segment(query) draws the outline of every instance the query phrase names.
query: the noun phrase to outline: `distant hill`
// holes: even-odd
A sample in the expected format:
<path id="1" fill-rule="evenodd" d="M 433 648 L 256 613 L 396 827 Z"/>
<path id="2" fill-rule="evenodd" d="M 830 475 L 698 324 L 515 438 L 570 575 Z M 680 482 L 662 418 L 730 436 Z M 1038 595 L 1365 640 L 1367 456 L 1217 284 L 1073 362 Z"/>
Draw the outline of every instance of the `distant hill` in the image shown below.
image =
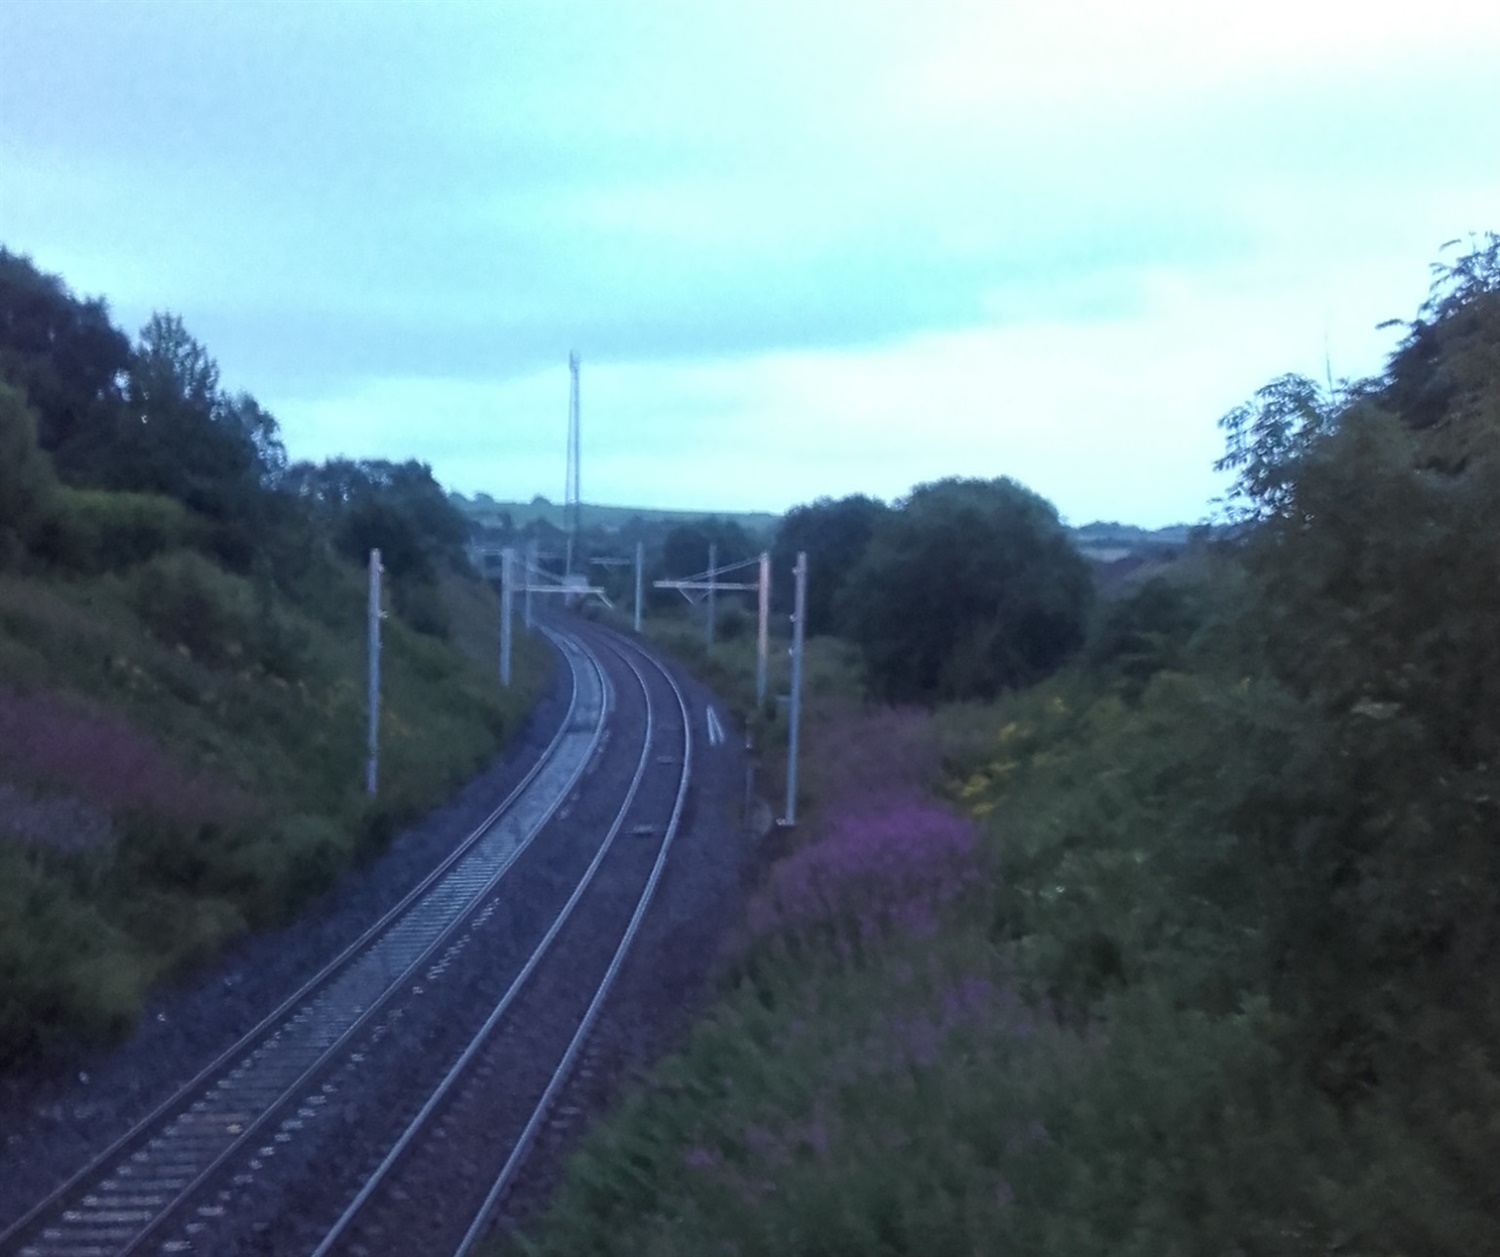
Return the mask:
<path id="1" fill-rule="evenodd" d="M 1212 529 L 1202 525 L 1175 525 L 1152 530 L 1116 522 L 1098 521 L 1069 530 L 1077 548 L 1093 565 L 1096 589 L 1105 598 L 1119 597 L 1153 577 L 1161 575 L 1179 561 L 1195 544 L 1208 536 Z"/>
<path id="2" fill-rule="evenodd" d="M 708 518 L 715 518 L 736 523 L 754 536 L 770 539 L 780 521 L 780 515 L 769 512 L 735 512 L 700 510 L 671 510 L 643 507 L 601 505 L 583 503 L 580 512 L 580 523 L 583 528 L 607 533 L 621 531 L 639 523 L 663 525 L 686 523 Z M 526 503 L 499 501 L 482 492 L 471 498 L 457 492 L 448 494 L 451 503 L 477 524 L 495 526 L 508 518 L 512 527 L 519 529 L 536 520 L 560 529 L 564 526 L 564 506 L 539 495 Z"/>
<path id="3" fill-rule="evenodd" d="M 1096 521 L 1069 530 L 1077 547 L 1087 557 L 1099 562 L 1114 562 L 1129 556 L 1160 557 L 1163 552 L 1176 550 L 1188 544 L 1196 526 L 1174 525 L 1152 530 L 1116 522 Z"/>

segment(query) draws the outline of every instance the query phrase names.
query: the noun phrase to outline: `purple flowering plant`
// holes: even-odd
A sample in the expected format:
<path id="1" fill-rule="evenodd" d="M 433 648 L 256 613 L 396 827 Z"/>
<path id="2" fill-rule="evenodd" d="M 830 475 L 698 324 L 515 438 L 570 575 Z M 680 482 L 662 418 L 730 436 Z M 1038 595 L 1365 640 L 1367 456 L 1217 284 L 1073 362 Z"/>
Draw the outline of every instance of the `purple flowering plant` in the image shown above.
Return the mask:
<path id="1" fill-rule="evenodd" d="M 142 731 L 123 718 L 52 694 L 0 689 L 0 778 L 25 796 L 67 794 L 91 809 L 114 816 L 138 815 L 189 828 L 205 823 L 232 825 L 256 813 L 255 802 L 235 785 L 206 773 L 189 771 Z"/>
<path id="2" fill-rule="evenodd" d="M 927 937 L 935 932 L 945 909 L 980 879 L 974 824 L 926 791 L 939 767 L 926 735 L 926 715 L 908 709 L 845 713 L 820 726 L 809 740 L 809 760 L 815 765 L 818 806 L 809 828 L 810 840 L 773 864 L 764 887 L 748 903 L 747 926 L 751 941 L 832 937 L 836 951 L 846 953 L 892 935 Z"/>

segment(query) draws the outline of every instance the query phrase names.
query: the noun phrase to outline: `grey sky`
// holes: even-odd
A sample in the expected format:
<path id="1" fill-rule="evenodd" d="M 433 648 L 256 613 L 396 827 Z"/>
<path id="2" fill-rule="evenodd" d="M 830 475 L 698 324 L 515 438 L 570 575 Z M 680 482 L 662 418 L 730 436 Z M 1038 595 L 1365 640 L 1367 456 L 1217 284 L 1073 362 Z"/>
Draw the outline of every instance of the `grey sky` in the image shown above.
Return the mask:
<path id="1" fill-rule="evenodd" d="M 1493 5 L 573 4 L 89 4 L 11 0 L 0 6 L 0 241 L 111 305 L 132 333 L 155 308 L 175 310 L 219 359 L 227 385 L 251 391 L 279 417 L 293 456 L 422 457 L 448 485 L 502 496 L 561 495 L 570 348 L 583 355 L 584 493 L 589 500 L 648 505 L 779 509 L 824 493 L 894 494 L 941 474 L 1012 475 L 1052 498 L 1073 522 L 1102 517 L 1152 524 L 1201 517 L 1216 492 L 1217 416 L 1284 369 L 1354 375 L 1376 370 L 1394 335 L 1373 325 L 1415 311 L 1441 241 L 1500 224 L 1500 9 Z"/>

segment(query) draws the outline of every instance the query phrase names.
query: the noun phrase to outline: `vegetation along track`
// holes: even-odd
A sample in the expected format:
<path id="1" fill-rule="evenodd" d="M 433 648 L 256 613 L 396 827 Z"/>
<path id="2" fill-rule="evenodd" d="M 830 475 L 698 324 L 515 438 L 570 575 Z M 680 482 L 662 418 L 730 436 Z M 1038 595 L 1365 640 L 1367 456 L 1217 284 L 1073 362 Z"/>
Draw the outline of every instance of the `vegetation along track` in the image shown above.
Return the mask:
<path id="1" fill-rule="evenodd" d="M 394 1113 L 389 1092 L 408 1094 L 423 1085 L 455 1033 L 471 1034 L 475 988 L 511 967 L 511 952 L 532 953 L 542 904 L 558 902 L 557 888 L 577 879 L 593 858 L 535 838 L 549 825 L 611 790 L 620 757 L 608 724 L 629 726 L 644 695 L 626 694 L 625 713 L 619 713 L 609 672 L 621 667 L 571 633 L 551 632 L 573 675 L 571 703 L 559 733 L 521 784 L 427 879 L 236 1045 L 0 1235 L 0 1253 L 40 1257 L 101 1257 L 150 1252 L 286 1251 L 274 1226 L 289 1195 L 307 1189 L 311 1169 L 327 1195 L 338 1190 L 332 1147 L 366 1157 L 375 1115 Z M 589 769 L 596 769 L 601 788 L 577 789 Z"/>

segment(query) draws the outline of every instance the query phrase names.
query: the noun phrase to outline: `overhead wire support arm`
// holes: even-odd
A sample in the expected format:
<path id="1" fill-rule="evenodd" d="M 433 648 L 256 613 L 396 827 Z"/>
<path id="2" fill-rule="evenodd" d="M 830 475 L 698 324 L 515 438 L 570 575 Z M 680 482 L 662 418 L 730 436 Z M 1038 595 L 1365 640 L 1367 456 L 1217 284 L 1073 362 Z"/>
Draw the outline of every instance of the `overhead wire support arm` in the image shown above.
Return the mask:
<path id="1" fill-rule="evenodd" d="M 729 591 L 752 592 L 759 590 L 761 582 L 727 582 L 719 580 L 720 576 L 761 564 L 761 557 L 757 557 L 719 566 L 712 565 L 703 571 L 682 579 L 662 579 L 653 581 L 653 588 L 679 590 L 691 602 L 695 601 L 690 595 L 690 591 L 706 594 L 716 591 Z"/>
<path id="2" fill-rule="evenodd" d="M 720 566 L 716 561 L 716 547 L 710 547 L 710 566 L 704 571 L 685 578 L 656 580 L 651 583 L 654 589 L 677 589 L 691 606 L 707 600 L 709 612 L 706 625 L 709 645 L 713 645 L 714 595 L 718 592 L 755 592 L 758 596 L 758 610 L 756 700 L 758 707 L 764 703 L 767 679 L 768 623 L 771 571 L 769 552 L 763 552 L 753 557 Z M 752 567 L 758 569 L 756 581 L 724 581 L 720 577 Z M 637 568 L 637 581 L 639 585 L 641 571 Z M 641 600 L 637 593 L 637 609 Z"/>
<path id="3" fill-rule="evenodd" d="M 759 589 L 759 583 L 736 583 L 705 581 L 673 580 L 657 580 L 653 582 L 653 588 L 705 591 L 713 590 L 724 591 L 755 591 Z"/>
<path id="4" fill-rule="evenodd" d="M 573 575 L 558 577 L 542 568 L 528 555 L 526 561 L 525 581 L 516 588 L 525 594 L 526 604 L 529 609 L 533 595 L 560 595 L 578 597 L 595 597 L 612 609 L 613 605 L 603 587 L 585 583 L 582 577 Z"/>

